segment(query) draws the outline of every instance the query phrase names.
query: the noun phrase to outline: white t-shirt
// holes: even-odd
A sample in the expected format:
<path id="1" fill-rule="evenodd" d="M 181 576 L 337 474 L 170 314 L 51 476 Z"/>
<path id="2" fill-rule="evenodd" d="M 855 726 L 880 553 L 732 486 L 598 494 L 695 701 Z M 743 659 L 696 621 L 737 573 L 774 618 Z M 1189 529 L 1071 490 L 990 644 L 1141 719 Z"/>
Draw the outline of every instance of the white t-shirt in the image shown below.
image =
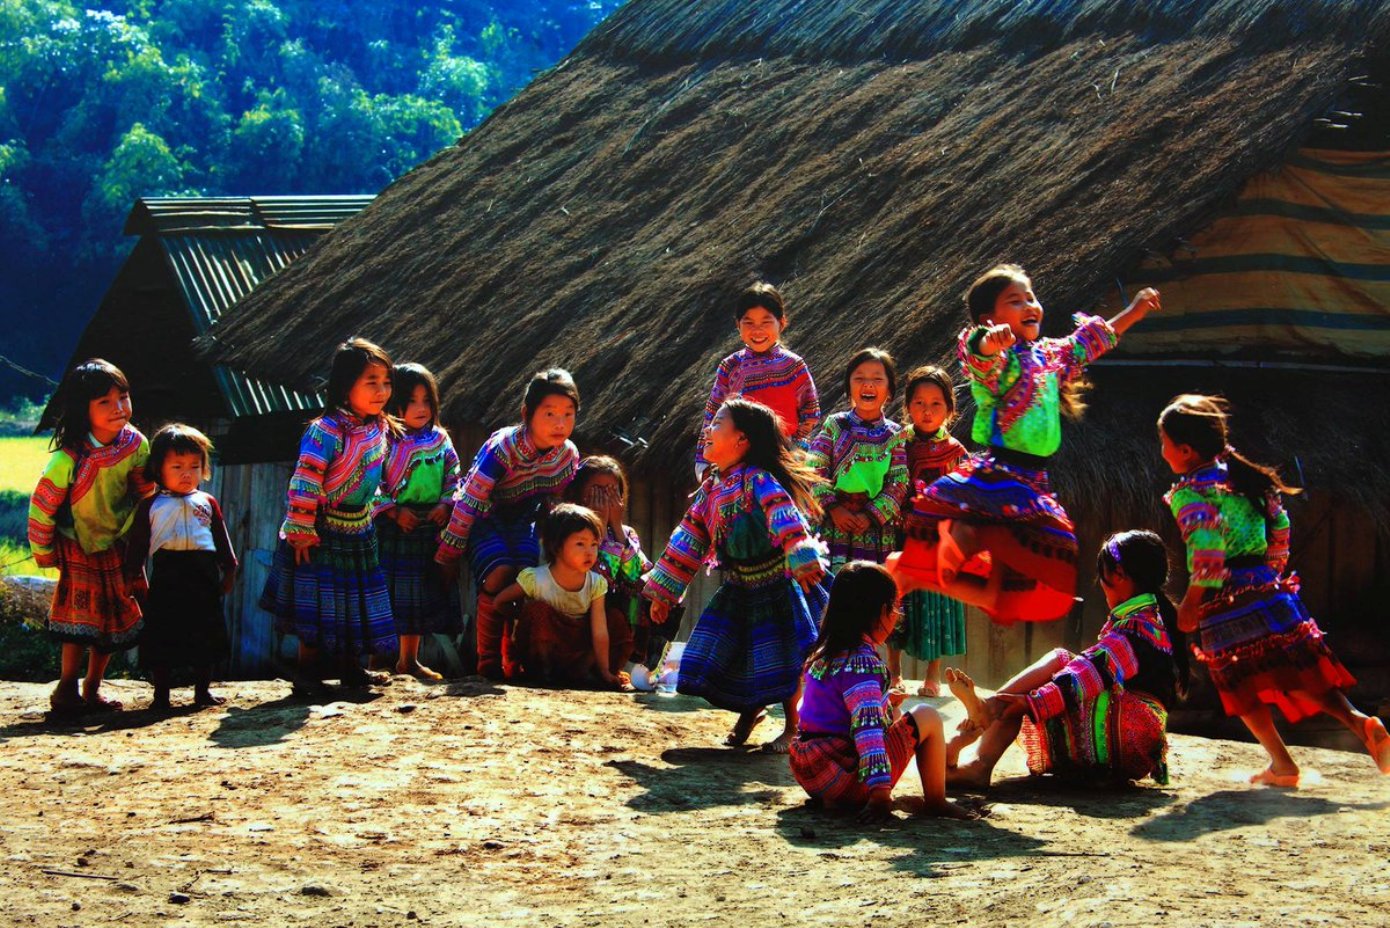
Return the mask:
<path id="1" fill-rule="evenodd" d="M 543 602 L 562 614 L 572 617 L 586 616 L 594 599 L 606 595 L 608 584 L 605 578 L 593 571 L 587 572 L 583 587 L 576 591 L 564 589 L 554 580 L 549 564 L 538 567 L 522 569 L 515 579 L 529 598 Z"/>

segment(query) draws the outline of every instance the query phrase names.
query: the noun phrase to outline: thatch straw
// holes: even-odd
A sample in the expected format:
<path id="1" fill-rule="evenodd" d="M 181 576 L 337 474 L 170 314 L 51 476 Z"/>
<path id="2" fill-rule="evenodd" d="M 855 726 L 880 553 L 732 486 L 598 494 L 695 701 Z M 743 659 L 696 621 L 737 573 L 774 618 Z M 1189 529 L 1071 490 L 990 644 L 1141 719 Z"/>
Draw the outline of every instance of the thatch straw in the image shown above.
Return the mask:
<path id="1" fill-rule="evenodd" d="M 1003 258 L 1028 266 L 1058 328 L 1072 309 L 1091 309 L 1146 249 L 1163 250 L 1259 169 L 1275 164 L 1337 97 L 1365 50 L 1384 50 L 1388 3 L 1119 3 L 689 2 L 633 0 L 570 58 L 535 82 L 466 140 L 400 180 L 305 258 L 252 294 L 217 329 L 216 359 L 299 387 L 322 375 L 333 343 L 358 332 L 441 374 L 448 421 L 494 427 L 513 418 L 526 374 L 546 364 L 571 367 L 585 396 L 579 438 L 593 445 L 642 418 L 649 448 L 628 456 L 635 468 L 673 467 L 683 474 L 717 359 L 738 345 L 729 309 L 734 294 L 757 276 L 779 283 L 790 304 L 789 345 L 808 357 L 830 409 L 840 402 L 840 366 L 854 348 L 879 343 L 908 364 L 944 360 L 961 323 L 960 293 L 973 274 Z M 1102 390 L 1081 442 L 1110 415 Z M 1157 406 L 1135 408 L 1147 437 Z M 1143 374 L 1116 371 L 1112 384 L 1139 383 Z"/>

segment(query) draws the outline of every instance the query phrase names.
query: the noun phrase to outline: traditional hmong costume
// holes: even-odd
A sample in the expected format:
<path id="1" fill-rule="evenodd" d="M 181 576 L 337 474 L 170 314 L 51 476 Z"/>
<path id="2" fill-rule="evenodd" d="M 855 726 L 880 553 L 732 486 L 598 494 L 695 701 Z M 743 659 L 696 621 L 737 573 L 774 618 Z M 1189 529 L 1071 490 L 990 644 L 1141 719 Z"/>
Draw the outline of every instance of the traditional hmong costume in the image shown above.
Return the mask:
<path id="1" fill-rule="evenodd" d="M 149 457 L 149 443 L 138 430 L 126 425 L 109 444 L 102 445 L 89 435 L 77 449 L 61 448 L 52 454 L 29 504 L 27 528 L 29 541 L 37 566 L 59 569 L 59 578 L 47 620 L 47 631 L 59 641 L 91 647 L 106 654 L 134 646 L 141 630 L 142 614 L 123 571 L 125 536 L 133 522 L 138 502 L 154 489 L 143 473 Z"/>
<path id="2" fill-rule="evenodd" d="M 1315 697 L 1354 685 L 1355 680 L 1329 649 L 1319 628 L 1298 596 L 1296 575 L 1283 576 L 1289 554 L 1290 523 L 1278 493 L 1271 488 L 1259 507 L 1231 486 L 1227 464 L 1220 458 L 1180 478 L 1166 496 L 1186 544 L 1190 583 L 1210 592 L 1202 607 L 1197 634 L 1197 657 L 1205 664 L 1228 715 L 1245 715 L 1265 703 L 1278 706 L 1291 723 L 1322 711 Z"/>
<path id="3" fill-rule="evenodd" d="M 1077 329 L 1067 338 L 1042 338 L 985 356 L 977 350 L 985 327 L 966 327 L 959 339 L 960 356 L 977 406 L 971 438 L 987 448 L 973 457 L 969 464 L 935 481 L 916 497 L 906 523 L 907 537 L 898 570 L 917 574 L 928 586 L 937 586 L 936 551 L 939 521 L 954 520 L 974 525 L 985 557 L 976 555 L 962 567 L 964 572 L 988 575 L 993 569 L 1004 569 L 1002 588 L 995 607 L 987 611 L 996 622 L 1053 620 L 1066 615 L 1074 604 L 1077 569 L 1077 542 L 1071 520 L 1050 489 L 1045 463 L 1060 445 L 1060 398 L 1062 388 L 1083 374 L 1084 367 L 1117 344 L 1117 334 L 1104 318 L 1076 315 Z"/>
<path id="4" fill-rule="evenodd" d="M 275 615 L 277 631 L 296 636 L 302 644 L 338 656 L 394 653 L 398 646 L 385 577 L 380 565 L 371 507 L 383 478 L 388 443 L 382 418 L 363 419 L 341 408 L 311 422 L 302 438 L 297 465 L 289 482 L 287 512 L 271 571 L 260 599 L 260 607 Z M 314 539 L 308 563 L 296 565 L 289 537 Z"/>
<path id="5" fill-rule="evenodd" d="M 828 543 L 832 573 L 854 559 L 882 564 L 897 547 L 903 506 L 909 487 L 903 427 L 884 416 L 868 422 L 852 410 L 829 416 L 811 441 L 806 462 L 826 481 L 816 485 L 815 495 L 826 514 L 820 527 L 821 538 Z M 871 526 L 862 533 L 840 531 L 828 513 L 833 506 L 843 506 L 857 514 L 867 515 Z"/>
<path id="6" fill-rule="evenodd" d="M 903 598 L 903 614 L 887 641 L 888 646 L 903 651 L 917 660 L 932 661 L 947 655 L 960 655 L 966 653 L 966 618 L 963 604 L 945 595 L 925 590 L 915 590 Z M 904 442 L 910 487 L 927 486 L 953 470 L 969 457 L 965 447 L 942 426 L 934 435 L 919 436 L 912 427 L 906 428 Z"/>
<path id="7" fill-rule="evenodd" d="M 783 433 L 801 446 L 808 441 L 820 420 L 821 414 L 817 392 L 808 367 L 802 358 L 779 344 L 764 353 L 744 348 L 724 358 L 717 369 L 714 385 L 706 405 L 701 435 L 707 432 L 715 415 L 725 400 L 737 396 L 758 402 L 772 409 L 777 416 Z M 704 442 L 697 439 L 695 452 L 697 473 L 702 475 L 708 465 L 703 456 Z"/>
<path id="8" fill-rule="evenodd" d="M 694 500 L 649 576 L 643 595 L 675 605 L 702 563 L 716 555 L 724 579 L 698 620 L 681 658 L 677 687 L 680 693 L 701 696 L 718 707 L 740 712 L 752 711 L 789 698 L 796 692 L 803 662 L 817 635 L 819 621 L 828 597 L 822 584 L 804 592 L 795 579 L 817 569 L 821 550 L 788 493 L 769 472 L 740 464 L 718 479 L 710 478 L 696 491 Z"/>
<path id="9" fill-rule="evenodd" d="M 234 574 L 238 565 L 217 499 L 202 490 L 180 495 L 161 488 L 157 494 L 141 502 L 128 538 L 126 573 L 132 581 L 139 576 L 148 557 L 153 556 L 152 572 L 144 614 L 144 629 L 139 641 L 140 661 L 146 668 L 180 666 L 207 667 L 228 657 L 230 649 L 222 601 L 222 577 Z"/>
<path id="10" fill-rule="evenodd" d="M 1066 665 L 1046 684 L 1027 694 L 1027 711 L 1019 737 L 1026 752 L 1029 770 L 1035 774 L 1049 772 L 1084 781 L 1129 781 L 1151 776 L 1157 783 L 1166 784 L 1166 708 L 1174 698 L 1172 646 L 1153 594 L 1141 594 L 1117 606 L 1106 620 L 1096 644 L 1075 656 L 1060 648 L 1055 654 Z"/>
<path id="11" fill-rule="evenodd" d="M 449 523 L 442 535 L 435 560 L 443 564 L 457 559 L 467 550 L 475 583 L 479 589 L 476 618 L 478 673 L 498 677 L 511 669 L 504 619 L 497 614 L 492 597 L 480 592 L 488 575 L 501 566 L 519 569 L 537 566 L 541 556 L 536 524 L 575 476 L 580 455 L 572 441 L 543 451 L 536 447 L 524 425 L 501 429 L 493 433 L 478 451 L 458 493 Z"/>
<path id="12" fill-rule="evenodd" d="M 651 629 L 650 617 L 646 602 L 641 596 L 645 574 L 652 568 L 652 563 L 643 550 L 638 533 L 629 526 L 610 526 L 600 547 L 594 570 L 608 582 L 607 607 L 611 610 L 617 610 L 629 624 L 632 639 L 631 660 L 645 664 Z"/>
<path id="13" fill-rule="evenodd" d="M 595 599 L 606 596 L 609 588 L 607 580 L 594 570 L 588 572 L 580 590 L 566 590 L 555 581 L 549 565 L 524 569 L 518 573 L 516 581 L 528 597 L 518 622 L 516 637 L 520 674 L 548 681 L 579 684 L 594 682 L 587 669 L 592 665 L 594 654 L 591 608 Z M 610 648 L 606 657 L 609 672 L 621 670 L 632 650 L 632 633 L 625 614 L 604 604 Z"/>
<path id="14" fill-rule="evenodd" d="M 375 508 L 381 567 L 385 574 L 397 635 L 458 634 L 461 613 L 451 585 L 447 584 L 434 560 L 442 529 L 428 517 L 440 503 L 451 504 L 460 482 L 460 460 L 446 431 L 433 424 L 389 439 L 383 487 Z M 419 522 L 413 530 L 406 533 L 388 513 L 404 507 L 416 516 Z"/>
<path id="15" fill-rule="evenodd" d="M 870 640 L 866 639 L 851 652 L 818 659 L 806 670 L 799 712 L 798 738 L 790 745 L 790 764 L 793 776 L 809 795 L 830 803 L 861 805 L 868 801 L 871 789 L 894 786 L 915 754 L 917 739 L 913 720 L 906 714 L 892 722 L 893 713 L 886 696 L 889 684 L 886 666 Z"/>

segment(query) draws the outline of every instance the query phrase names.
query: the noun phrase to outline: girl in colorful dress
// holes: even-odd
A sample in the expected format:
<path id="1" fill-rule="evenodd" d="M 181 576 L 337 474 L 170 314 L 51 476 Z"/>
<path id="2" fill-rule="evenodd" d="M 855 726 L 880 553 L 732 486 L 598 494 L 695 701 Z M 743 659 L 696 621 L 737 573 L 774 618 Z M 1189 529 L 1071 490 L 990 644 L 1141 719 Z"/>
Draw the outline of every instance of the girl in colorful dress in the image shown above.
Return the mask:
<path id="1" fill-rule="evenodd" d="M 717 559 L 724 579 L 695 625 L 680 662 L 677 690 L 740 714 L 725 743 L 731 747 L 745 743 L 771 703 L 782 702 L 787 716 L 783 733 L 763 749 L 785 754 L 797 728 L 796 702 L 802 665 L 816 637 L 817 622 L 826 601 L 822 547 L 812 536 L 803 512 L 816 519 L 821 514 L 812 489 L 818 478 L 798 461 L 772 410 L 760 403 L 739 398 L 724 401 L 706 434 L 704 458 L 719 472 L 705 480 L 651 573 L 644 589 L 655 624 L 664 623 L 702 563 Z"/>
<path id="2" fill-rule="evenodd" d="M 1046 465 L 1061 443 L 1060 414 L 1080 415 L 1084 367 L 1112 348 L 1121 334 L 1160 306 L 1158 292 L 1146 288 L 1112 320 L 1076 314 L 1077 329 L 1067 338 L 1041 338 L 1042 309 L 1022 268 L 1001 264 L 975 280 L 964 298 L 972 323 L 959 336 L 960 355 L 977 408 L 971 437 L 985 448 L 966 466 L 938 479 L 915 497 L 903 552 L 890 562 L 904 589 L 929 589 L 980 607 L 999 623 L 1055 620 L 1069 613 L 1075 602 L 1077 544 L 1072 522 L 1050 489 Z"/>
<path id="3" fill-rule="evenodd" d="M 194 706 L 217 706 L 226 701 L 210 691 L 213 666 L 231 653 L 221 598 L 232 588 L 238 564 L 218 501 L 198 487 L 210 474 L 211 441 L 199 430 L 178 423 L 163 426 L 154 434 L 145 473 L 158 487 L 156 494 L 140 502 L 128 539 L 125 574 L 132 584 L 139 578 L 147 560 L 153 554 L 153 569 L 144 606 L 144 627 L 139 644 L 141 663 L 151 671 L 154 689 L 151 709 L 169 709 L 171 673 L 174 666 L 192 666 L 195 679 Z"/>
<path id="4" fill-rule="evenodd" d="M 329 412 L 310 423 L 302 438 L 296 467 L 289 481 L 286 518 L 259 606 L 275 616 L 277 631 L 297 637 L 299 652 L 296 695 L 324 695 L 322 654 L 337 661 L 343 686 L 356 687 L 385 682 L 384 676 L 367 672 L 358 662 L 362 655 L 392 655 L 399 649 L 385 577 L 380 565 L 372 508 L 383 478 L 391 420 L 383 413 L 392 391 L 392 361 L 381 348 L 362 338 L 352 338 L 335 351 L 326 392 Z"/>
<path id="5" fill-rule="evenodd" d="M 860 809 L 861 820 L 885 818 L 891 814 L 892 790 L 912 759 L 916 759 L 928 816 L 971 818 L 971 814 L 946 799 L 946 751 L 942 719 L 932 707 L 922 704 L 901 715 L 887 691 L 888 672 L 876 649 L 889 636 L 898 614 L 895 579 L 881 565 L 853 561 L 836 574 L 820 632 L 806 664 L 797 738 L 789 746 L 792 775 L 813 799 L 824 806 Z"/>
<path id="6" fill-rule="evenodd" d="M 982 701 L 975 695 L 972 681 L 960 671 L 948 671 L 952 689 L 971 712 L 964 730 L 947 746 L 948 783 L 987 789 L 995 766 L 1009 746 L 1018 740 L 1025 750 L 1029 769 L 1034 775 L 1051 772 L 1070 781 L 1085 783 L 1138 781 L 1147 777 L 1166 785 L 1166 723 L 1168 709 L 1185 686 L 1188 662 L 1183 636 L 1176 630 L 1177 610 L 1164 592 L 1168 577 L 1168 554 L 1161 538 L 1149 531 L 1131 531 L 1114 534 L 1103 543 L 1097 558 L 1097 576 L 1111 611 L 1096 644 L 1076 655 L 1059 648 L 1005 684 L 996 695 Z M 983 737 L 975 760 L 958 768 L 955 761 L 965 744 Z"/>
<path id="7" fill-rule="evenodd" d="M 1332 716 L 1359 737 L 1382 773 L 1390 774 L 1390 738 L 1381 720 L 1358 711 L 1342 692 L 1356 681 L 1329 649 L 1317 625 L 1298 596 L 1297 575 L 1285 575 L 1290 549 L 1290 523 L 1280 495 L 1296 491 L 1284 485 L 1274 469 L 1253 463 L 1228 445 L 1227 405 L 1217 397 L 1182 394 L 1165 407 L 1158 420 L 1163 457 L 1178 478 L 1166 497 L 1186 543 L 1189 585 L 1178 612 L 1180 629 L 1197 634 L 1196 655 L 1206 666 L 1228 715 L 1238 715 L 1269 755 L 1271 765 L 1251 778 L 1252 783 L 1295 788 L 1300 772 L 1275 727 L 1269 706 L 1278 706 L 1290 723 L 1321 712 Z"/>
<path id="8" fill-rule="evenodd" d="M 28 538 L 37 566 L 57 569 L 60 575 L 47 621 L 48 633 L 62 643 L 60 679 L 49 701 L 56 712 L 77 712 L 86 709 L 121 709 L 120 702 L 101 698 L 99 689 L 112 653 L 134 646 L 141 630 L 142 613 L 123 571 L 125 537 L 132 524 L 138 502 L 154 490 L 144 471 L 150 448 L 144 436 L 129 424 L 132 413 L 128 380 L 118 368 L 102 359 L 89 359 L 68 372 L 54 397 L 58 415 L 50 448 L 53 453 L 31 498 L 27 526 Z M 78 683 L 85 657 L 86 675 L 79 694 Z"/>
<path id="9" fill-rule="evenodd" d="M 500 610 L 526 597 L 516 628 L 517 674 L 542 681 L 579 685 L 605 684 L 610 687 L 631 691 L 631 685 L 622 670 L 632 648 L 631 629 L 624 614 L 606 608 L 607 580 L 593 570 L 598 560 L 603 523 L 594 511 L 576 504 L 559 503 L 542 519 L 540 533 L 546 564 L 520 570 L 515 582 L 496 595 L 495 606 Z"/>
<path id="10" fill-rule="evenodd" d="M 537 566 L 541 558 L 536 523 L 558 499 L 575 474 L 579 453 L 570 439 L 580 405 L 579 392 L 570 374 L 560 368 L 535 373 L 528 385 L 522 404 L 522 424 L 495 431 L 478 451 L 461 487 L 434 559 L 446 568 L 446 576 L 456 576 L 457 562 L 466 550 L 479 592 L 476 606 L 477 672 L 494 680 L 517 673 L 505 619 L 495 607 L 495 596 L 514 581 L 518 570 Z"/>
<path id="11" fill-rule="evenodd" d="M 905 430 L 904 442 L 910 486 L 926 486 L 955 469 L 969 457 L 965 447 L 949 433 L 948 428 L 955 415 L 956 403 L 953 384 L 949 374 L 938 366 L 918 367 L 909 374 L 903 396 L 910 427 Z M 936 697 L 940 695 L 942 655 L 963 655 L 965 651 L 966 618 L 963 603 L 939 593 L 917 589 L 903 598 L 904 615 L 887 641 L 888 665 L 893 686 L 901 687 L 901 653 L 905 652 L 917 660 L 928 662 L 918 695 Z"/>
<path id="12" fill-rule="evenodd" d="M 409 674 L 426 681 L 440 681 L 443 675 L 419 663 L 419 651 L 423 636 L 430 634 L 457 635 L 460 626 L 459 605 L 434 558 L 442 528 L 448 522 L 460 477 L 460 461 L 448 434 L 439 425 L 439 389 L 434 375 L 420 364 L 396 364 L 392 374 L 392 398 L 386 409 L 404 426 L 400 434 L 389 438 L 384 481 L 375 516 L 381 565 L 385 574 L 400 650 L 395 666 L 396 673 Z"/>
<path id="13" fill-rule="evenodd" d="M 627 622 L 631 630 L 633 645 L 629 660 L 646 665 L 651 638 L 651 623 L 646 601 L 641 596 L 645 574 L 653 567 L 634 528 L 624 523 L 628 493 L 628 481 L 621 464 L 611 456 L 586 456 L 579 464 L 575 478 L 565 492 L 567 501 L 584 505 L 598 516 L 602 529 L 596 572 L 606 580 L 608 585 L 606 604 L 610 611 L 617 610 Z"/>
<path id="14" fill-rule="evenodd" d="M 714 416 L 728 397 L 741 396 L 761 403 L 773 410 L 783 433 L 798 445 L 804 446 L 818 425 L 821 414 L 817 392 L 808 367 L 801 357 L 785 349 L 779 341 L 788 323 L 783 297 L 772 284 L 760 282 L 743 291 L 735 305 L 734 318 L 744 348 L 724 358 L 718 367 L 713 387 L 705 409 L 701 440 L 696 445 L 696 478 L 702 481 L 709 463 L 704 457 L 703 434 L 709 430 Z"/>

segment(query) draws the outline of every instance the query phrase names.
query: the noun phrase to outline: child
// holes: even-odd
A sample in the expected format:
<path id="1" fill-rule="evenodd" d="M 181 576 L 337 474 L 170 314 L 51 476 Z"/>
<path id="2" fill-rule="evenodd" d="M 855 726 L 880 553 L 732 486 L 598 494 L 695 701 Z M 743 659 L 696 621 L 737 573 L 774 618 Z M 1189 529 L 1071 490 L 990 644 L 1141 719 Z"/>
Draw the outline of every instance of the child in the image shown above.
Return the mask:
<path id="1" fill-rule="evenodd" d="M 895 581 L 885 568 L 871 562 L 851 562 L 837 573 L 817 640 L 806 664 L 797 740 L 791 743 L 790 763 L 793 776 L 813 799 L 826 806 L 859 807 L 864 820 L 888 817 L 892 806 L 891 792 L 912 758 L 916 758 L 928 815 L 970 819 L 970 813 L 945 799 L 945 746 L 942 719 L 934 709 L 923 704 L 900 716 L 886 693 L 889 674 L 875 647 L 887 640 L 897 616 Z"/>
<path id="2" fill-rule="evenodd" d="M 352 338 L 337 347 L 326 389 L 328 413 L 310 423 L 302 438 L 296 468 L 289 482 L 287 514 L 259 606 L 274 615 L 278 632 L 297 636 L 299 646 L 298 670 L 294 686 L 295 695 L 318 696 L 326 694 L 319 661 L 321 651 L 338 661 L 343 686 L 361 687 L 386 680 L 361 668 L 359 656 L 394 654 L 398 646 L 385 579 L 379 560 L 371 506 L 382 481 L 391 421 L 383 413 L 392 391 L 392 361 L 381 348 L 362 338 Z"/>
<path id="3" fill-rule="evenodd" d="M 434 559 L 442 527 L 450 517 L 453 496 L 460 482 L 460 461 L 448 434 L 439 425 L 439 389 L 434 375 L 420 364 L 397 364 L 392 373 L 392 398 L 386 409 L 404 425 L 401 434 L 389 438 L 383 492 L 375 513 L 381 566 L 385 574 L 400 650 L 394 670 L 430 682 L 442 680 L 442 675 L 419 662 L 419 651 L 424 634 L 457 635 L 460 623 L 459 606 Z"/>
<path id="4" fill-rule="evenodd" d="M 813 538 L 802 511 L 815 518 L 821 514 L 811 489 L 817 477 L 797 461 L 772 409 L 753 401 L 737 398 L 724 401 L 706 434 L 704 459 L 719 470 L 702 484 L 647 581 L 643 594 L 651 600 L 652 621 L 663 624 L 702 563 L 717 558 L 724 579 L 697 622 L 681 658 L 677 691 L 703 697 L 716 706 L 740 713 L 726 745 L 743 745 L 771 702 L 782 702 L 787 716 L 783 733 L 763 750 L 785 754 L 796 729 L 796 702 L 802 665 L 816 635 L 816 622 L 826 602 L 821 547 Z"/>
<path id="5" fill-rule="evenodd" d="M 724 358 L 717 369 L 715 381 L 705 409 L 702 434 L 695 451 L 697 480 L 702 480 L 709 463 L 703 456 L 703 434 L 709 430 L 713 417 L 727 398 L 738 396 L 758 401 L 774 411 L 782 433 L 803 447 L 819 423 L 821 413 L 816 389 L 805 360 L 781 346 L 780 339 L 787 325 L 787 316 L 783 297 L 773 285 L 761 281 L 745 290 L 735 304 L 734 318 L 744 348 Z"/>
<path id="6" fill-rule="evenodd" d="M 925 486 L 957 468 L 968 456 L 965 447 L 949 433 L 948 428 L 956 413 L 954 386 L 949 374 L 940 367 L 925 366 L 914 369 L 909 375 L 903 397 L 909 423 L 904 442 L 910 486 Z M 963 605 L 951 597 L 925 590 L 910 592 L 903 600 L 904 614 L 888 641 L 888 664 L 892 686 L 901 687 L 901 654 L 903 650 L 917 660 L 928 662 L 918 695 L 936 697 L 940 695 L 942 655 L 964 655 L 965 649 L 966 620 Z"/>
<path id="7" fill-rule="evenodd" d="M 446 567 L 446 576 L 455 573 L 457 561 L 467 549 L 478 593 L 476 619 L 478 673 L 495 680 L 516 674 L 504 620 L 496 611 L 494 597 L 513 582 L 519 569 L 536 566 L 541 558 L 535 525 L 571 482 L 580 456 L 570 439 L 580 405 L 579 392 L 569 372 L 550 368 L 534 375 L 526 388 L 522 406 L 522 424 L 494 431 L 478 452 L 458 494 L 434 560 Z"/>
<path id="8" fill-rule="evenodd" d="M 996 695 L 982 702 L 975 696 L 971 679 L 958 671 L 948 671 L 951 688 L 972 713 L 963 732 L 948 745 L 948 783 L 988 788 L 995 765 L 1016 738 L 1024 747 L 1032 774 L 1050 772 L 1080 783 L 1137 781 L 1147 777 L 1166 785 L 1166 724 L 1168 708 L 1185 688 L 1188 665 L 1183 636 L 1176 629 L 1176 609 L 1165 593 L 1168 576 L 1168 552 L 1160 537 L 1146 530 L 1113 534 L 1103 544 L 1097 556 L 1097 575 L 1111 612 L 1095 644 L 1077 656 L 1059 648 L 1005 684 Z M 955 761 L 963 746 L 984 735 L 975 761 L 957 768 Z"/>
<path id="9" fill-rule="evenodd" d="M 1218 397 L 1182 394 L 1165 407 L 1158 420 L 1163 457 L 1178 478 L 1166 497 L 1187 546 L 1189 586 L 1178 610 L 1179 628 L 1197 634 L 1196 655 L 1206 666 L 1228 715 L 1237 715 L 1270 755 L 1270 767 L 1250 778 L 1252 783 L 1295 788 L 1300 772 L 1274 726 L 1269 706 L 1276 704 L 1291 723 L 1323 711 L 1357 734 L 1383 774 L 1390 774 L 1390 737 L 1380 720 L 1357 711 L 1342 692 L 1356 681 L 1329 650 L 1317 625 L 1297 595 L 1297 577 L 1284 574 L 1289 554 L 1290 525 L 1280 494 L 1296 492 L 1283 484 L 1274 469 L 1253 463 L 1228 445 L 1227 407 Z"/>
<path id="10" fill-rule="evenodd" d="M 562 503 L 554 507 L 541 523 L 541 538 L 546 565 L 521 569 L 514 582 L 495 596 L 495 606 L 501 609 L 525 596 L 529 599 L 517 624 L 515 646 L 521 663 L 516 672 L 542 680 L 584 685 L 598 681 L 618 689 L 632 690 L 621 671 L 632 648 L 631 629 L 624 614 L 605 608 L 606 580 L 592 569 L 597 562 L 603 525 L 596 512 L 574 504 Z"/>
<path id="11" fill-rule="evenodd" d="M 1080 415 L 1083 367 L 1112 348 L 1120 335 L 1160 305 L 1157 290 L 1145 289 L 1113 320 L 1079 314 L 1073 317 L 1078 327 L 1069 338 L 1040 338 L 1043 311 L 1022 268 L 1002 264 L 976 279 L 964 298 L 972 323 L 960 334 L 959 351 L 977 408 L 971 437 L 986 448 L 966 466 L 935 481 L 916 497 L 906 528 L 907 537 L 902 555 L 889 562 L 905 589 L 929 588 L 982 608 L 997 622 L 1056 620 L 1069 612 L 1075 603 L 1077 543 L 1070 518 L 1050 490 L 1045 466 L 1060 444 L 1060 414 Z"/>
<path id="12" fill-rule="evenodd" d="M 608 584 L 607 607 L 610 611 L 616 609 L 624 616 L 631 630 L 633 642 L 630 660 L 640 664 L 647 664 L 651 629 L 650 616 L 641 593 L 645 575 L 652 567 L 636 531 L 624 523 L 628 486 L 627 478 L 620 463 L 612 457 L 599 455 L 584 458 L 579 464 L 576 475 L 565 494 L 568 501 L 586 506 L 597 515 L 602 525 L 601 542 L 595 570 Z"/>
<path id="13" fill-rule="evenodd" d="M 191 665 L 195 676 L 194 706 L 221 706 L 226 701 L 210 692 L 213 664 L 226 659 L 230 651 L 222 603 L 234 580 L 238 565 L 217 499 L 197 488 L 210 474 L 211 441 L 199 430 L 178 423 L 163 426 L 154 434 L 144 474 L 159 487 L 156 494 L 140 502 L 129 536 L 125 567 L 127 579 L 133 584 L 141 574 L 147 558 L 153 555 L 153 571 L 144 608 L 144 629 L 139 644 L 141 662 L 152 671 L 154 689 L 152 709 L 170 709 L 170 679 L 173 666 Z"/>
<path id="14" fill-rule="evenodd" d="M 58 412 L 49 461 L 31 498 L 26 531 L 37 566 L 58 569 L 59 578 L 47 622 L 48 633 L 62 643 L 60 679 L 49 700 L 54 712 L 65 713 L 93 709 L 120 710 L 120 702 L 101 698 L 99 689 L 112 653 L 134 646 L 141 630 L 143 616 L 122 568 L 126 534 L 133 522 L 137 503 L 154 489 L 144 474 L 150 448 L 144 436 L 129 424 L 132 413 L 128 380 L 118 368 L 103 359 L 89 359 L 70 371 L 58 389 L 54 404 Z M 79 694 L 78 677 L 88 650 L 86 676 Z"/>

